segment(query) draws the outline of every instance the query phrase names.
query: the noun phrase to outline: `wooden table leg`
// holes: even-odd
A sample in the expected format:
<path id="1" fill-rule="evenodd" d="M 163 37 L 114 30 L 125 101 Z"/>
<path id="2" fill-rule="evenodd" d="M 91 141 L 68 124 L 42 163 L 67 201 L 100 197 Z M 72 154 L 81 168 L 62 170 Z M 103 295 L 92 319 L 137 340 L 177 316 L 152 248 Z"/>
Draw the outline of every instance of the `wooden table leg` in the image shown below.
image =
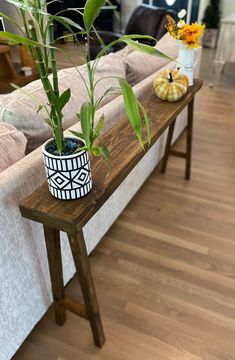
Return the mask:
<path id="1" fill-rule="evenodd" d="M 79 279 L 84 300 L 93 335 L 95 346 L 101 347 L 104 345 L 105 339 L 103 328 L 99 311 L 98 303 L 92 276 L 88 257 L 84 238 L 82 230 L 75 236 L 69 236 L 69 239 L 74 261 L 77 271 L 79 275 Z"/>
<path id="2" fill-rule="evenodd" d="M 6 45 L 0 45 L 0 57 L 1 75 L 2 77 L 11 79 L 15 79 L 17 78 L 17 74 L 12 60 L 10 50 L 10 46 Z"/>
<path id="3" fill-rule="evenodd" d="M 62 261 L 61 257 L 60 236 L 59 231 L 44 225 L 44 229 L 45 239 L 47 249 L 47 253 L 49 265 L 51 280 L 55 311 L 55 320 L 57 324 L 62 325 L 66 322 L 66 311 L 65 307 L 63 303 L 64 297 L 64 285 L 63 280 Z"/>
<path id="4" fill-rule="evenodd" d="M 5 59 L 7 66 L 7 70 L 8 68 L 10 78 L 15 79 L 17 78 L 17 74 L 13 63 L 11 57 L 10 52 L 5 54 Z"/>
<path id="5" fill-rule="evenodd" d="M 192 146 L 193 128 L 193 120 L 194 102 L 194 96 L 193 98 L 189 104 L 188 105 L 188 115 L 187 132 L 187 136 L 186 155 L 186 165 L 185 178 L 186 180 L 190 180 L 191 174 L 191 160 Z"/>
<path id="6" fill-rule="evenodd" d="M 165 151 L 162 163 L 161 173 L 165 173 L 167 165 L 167 163 L 171 148 L 172 139 L 174 131 L 175 123 L 176 120 L 174 120 L 169 127 L 166 144 Z"/>

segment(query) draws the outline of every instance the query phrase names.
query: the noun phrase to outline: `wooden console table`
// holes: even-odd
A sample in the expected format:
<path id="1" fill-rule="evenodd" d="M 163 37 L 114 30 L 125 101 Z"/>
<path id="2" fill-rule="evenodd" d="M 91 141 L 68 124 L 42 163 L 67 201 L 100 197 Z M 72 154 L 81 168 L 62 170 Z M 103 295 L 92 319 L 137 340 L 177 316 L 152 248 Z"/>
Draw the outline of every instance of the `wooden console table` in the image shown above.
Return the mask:
<path id="1" fill-rule="evenodd" d="M 83 227 L 100 208 L 142 158 L 146 154 L 138 145 L 136 138 L 125 117 L 112 128 L 104 134 L 104 141 L 108 146 L 111 154 L 112 164 L 112 171 L 107 178 L 107 167 L 100 158 L 92 158 L 93 179 L 94 185 L 92 191 L 82 199 L 69 201 L 55 199 L 49 194 L 47 183 L 43 185 L 21 203 L 20 208 L 22 216 L 43 224 L 51 278 L 55 310 L 55 321 L 62 326 L 66 320 L 66 309 L 90 321 L 91 327 L 95 344 L 100 347 L 104 345 L 105 339 L 96 295 L 82 230 Z M 191 125 L 193 118 L 193 105 L 194 97 L 202 85 L 202 81 L 196 80 L 194 84 L 180 101 L 173 103 L 164 102 L 160 100 L 152 93 L 141 99 L 142 103 L 148 111 L 152 124 L 151 138 L 152 138 L 151 146 L 156 142 L 164 131 L 170 126 L 168 137 L 168 143 L 163 163 L 163 170 L 165 170 L 167 158 L 170 152 L 170 144 L 174 128 L 175 119 L 185 107 L 189 105 L 188 118 Z M 67 233 L 73 257 L 79 278 L 85 304 L 80 303 L 66 296 L 64 290 L 60 242 L 60 230 Z M 190 125 L 187 146 L 187 168 L 186 175 L 189 179 L 192 133 L 192 126 Z M 144 145 L 147 152 L 148 146 L 146 142 Z"/>

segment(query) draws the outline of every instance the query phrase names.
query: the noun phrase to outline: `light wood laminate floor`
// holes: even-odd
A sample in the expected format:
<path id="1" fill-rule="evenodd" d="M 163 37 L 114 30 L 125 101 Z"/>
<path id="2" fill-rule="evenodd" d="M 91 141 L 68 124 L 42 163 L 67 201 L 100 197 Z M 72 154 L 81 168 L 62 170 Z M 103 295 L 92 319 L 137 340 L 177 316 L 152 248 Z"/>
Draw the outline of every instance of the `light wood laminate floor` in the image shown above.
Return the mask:
<path id="1" fill-rule="evenodd" d="M 163 176 L 156 169 L 90 257 L 107 340 L 103 350 L 98 350 L 93 344 L 89 324 L 73 314 L 68 314 L 67 323 L 61 328 L 54 323 L 53 313 L 51 308 L 35 328 L 15 356 L 14 360 L 150 360 L 235 360 L 235 179 L 235 72 L 230 68 L 222 77 L 221 84 L 211 89 L 206 85 L 210 79 L 211 59 L 213 52 L 204 49 L 202 76 L 207 80 L 196 101 L 192 166 L 192 180 L 188 182 L 184 180 L 184 160 L 170 157 L 167 173 Z M 77 296 L 78 287 L 76 279 L 72 279 L 66 291 Z M 176 144 L 176 148 L 184 148 L 184 137 Z"/>

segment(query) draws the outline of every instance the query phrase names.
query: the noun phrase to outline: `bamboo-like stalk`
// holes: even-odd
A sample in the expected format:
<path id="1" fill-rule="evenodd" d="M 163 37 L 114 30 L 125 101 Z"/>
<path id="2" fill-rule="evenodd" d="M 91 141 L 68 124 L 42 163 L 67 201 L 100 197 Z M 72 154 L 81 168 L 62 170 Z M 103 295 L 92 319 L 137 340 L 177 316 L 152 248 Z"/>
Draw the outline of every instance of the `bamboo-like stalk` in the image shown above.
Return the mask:
<path id="1" fill-rule="evenodd" d="M 61 109 L 59 108 L 58 101 L 59 96 L 58 83 L 57 72 L 54 54 L 54 52 L 49 52 L 53 73 L 53 86 L 55 86 L 54 90 L 48 78 L 49 74 L 48 69 L 46 68 L 44 63 L 43 58 L 40 47 L 36 45 L 35 49 L 35 53 L 36 59 L 41 81 L 49 103 L 50 105 L 51 111 L 50 115 L 53 121 L 52 120 L 53 127 L 52 125 L 53 136 L 59 153 L 61 154 L 64 146 L 64 142 L 62 124 L 62 118 Z M 30 32 L 32 40 L 38 42 L 37 34 L 36 30 L 32 21 L 30 21 L 30 28 L 31 26 Z"/>
<path id="2" fill-rule="evenodd" d="M 41 81 L 42 81 L 43 87 L 46 93 L 50 105 L 54 105 L 54 100 L 52 95 L 53 91 L 53 89 L 50 82 L 48 78 L 48 73 L 46 67 L 45 69 L 43 58 L 41 53 L 41 49 L 37 46 L 36 45 L 34 49 L 35 51 L 35 55 L 39 73 Z M 35 28 L 34 29 L 33 24 L 29 24 L 31 25 L 31 27 L 30 31 L 32 40 L 37 41 L 37 36 Z"/>
<path id="3" fill-rule="evenodd" d="M 93 132 L 95 120 L 95 115 L 96 111 L 94 95 L 94 73 L 92 70 L 91 62 L 90 49 L 90 32 L 88 32 L 87 35 L 87 68 L 89 80 L 90 90 L 89 99 L 90 97 L 91 111 L 91 119 L 88 119 L 88 121 L 91 121 L 91 128 L 90 126 L 92 132 L 91 137 L 93 137 Z"/>
<path id="4" fill-rule="evenodd" d="M 52 69 L 53 82 L 54 94 L 56 98 L 56 110 L 54 114 L 52 114 L 54 122 L 56 123 L 58 119 L 58 126 L 54 131 L 55 140 L 57 145 L 58 150 L 63 149 L 64 145 L 63 129 L 62 124 L 62 116 L 61 109 L 59 103 L 59 89 L 58 82 L 57 67 L 55 58 L 54 41 L 55 43 L 54 36 L 54 27 L 53 20 L 50 20 L 50 23 L 48 28 L 49 36 L 49 41 L 50 49 L 49 54 L 50 62 Z"/>
<path id="5" fill-rule="evenodd" d="M 59 89 L 58 84 L 57 67 L 55 58 L 54 41 L 54 25 L 52 20 L 50 20 L 49 31 L 49 44 L 51 48 L 49 53 L 51 66 L 52 67 L 53 81 L 54 92 L 56 97 L 59 98 Z"/>

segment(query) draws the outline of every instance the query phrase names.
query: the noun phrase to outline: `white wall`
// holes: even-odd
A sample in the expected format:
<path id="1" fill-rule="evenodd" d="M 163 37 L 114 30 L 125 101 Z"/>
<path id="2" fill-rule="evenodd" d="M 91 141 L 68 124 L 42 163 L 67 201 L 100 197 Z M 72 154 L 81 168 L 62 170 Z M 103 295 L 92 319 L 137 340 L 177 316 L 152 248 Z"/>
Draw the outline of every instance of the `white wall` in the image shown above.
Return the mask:
<path id="1" fill-rule="evenodd" d="M 18 18 L 18 23 L 20 22 L 19 17 L 16 10 L 15 11 L 14 7 L 5 1 L 4 0 L 0 0 L 0 11 L 8 16 L 14 18 L 12 19 L 17 20 Z M 6 20 L 4 20 L 5 28 L 6 26 L 6 31 L 12 32 L 16 34 L 19 34 L 20 32 L 14 24 L 12 24 Z"/>
<path id="2" fill-rule="evenodd" d="M 11 17 L 19 23 L 20 23 L 20 19 L 16 11 L 13 6 L 12 6 L 5 1 L 4 0 L 0 0 L 0 11 L 10 17 Z M 4 22 L 6 30 L 7 31 L 17 34 L 20 34 L 20 32 L 15 25 L 11 23 L 4 19 Z M 13 60 L 14 63 L 19 63 L 20 61 L 19 54 L 17 46 L 11 46 L 11 53 Z M 18 18 L 18 22 L 17 20 Z"/>
<path id="3" fill-rule="evenodd" d="M 221 7 L 222 17 L 224 17 L 233 13 L 235 13 L 235 0 L 222 0 Z"/>
<path id="4" fill-rule="evenodd" d="M 125 27 L 132 13 L 136 6 L 140 5 L 143 2 L 140 0 L 121 0 L 122 10 L 122 28 L 125 29 Z"/>
<path id="5" fill-rule="evenodd" d="M 201 0 L 200 3 L 199 7 L 198 20 L 200 23 L 202 20 L 202 19 L 205 9 L 209 3 L 209 0 Z"/>

